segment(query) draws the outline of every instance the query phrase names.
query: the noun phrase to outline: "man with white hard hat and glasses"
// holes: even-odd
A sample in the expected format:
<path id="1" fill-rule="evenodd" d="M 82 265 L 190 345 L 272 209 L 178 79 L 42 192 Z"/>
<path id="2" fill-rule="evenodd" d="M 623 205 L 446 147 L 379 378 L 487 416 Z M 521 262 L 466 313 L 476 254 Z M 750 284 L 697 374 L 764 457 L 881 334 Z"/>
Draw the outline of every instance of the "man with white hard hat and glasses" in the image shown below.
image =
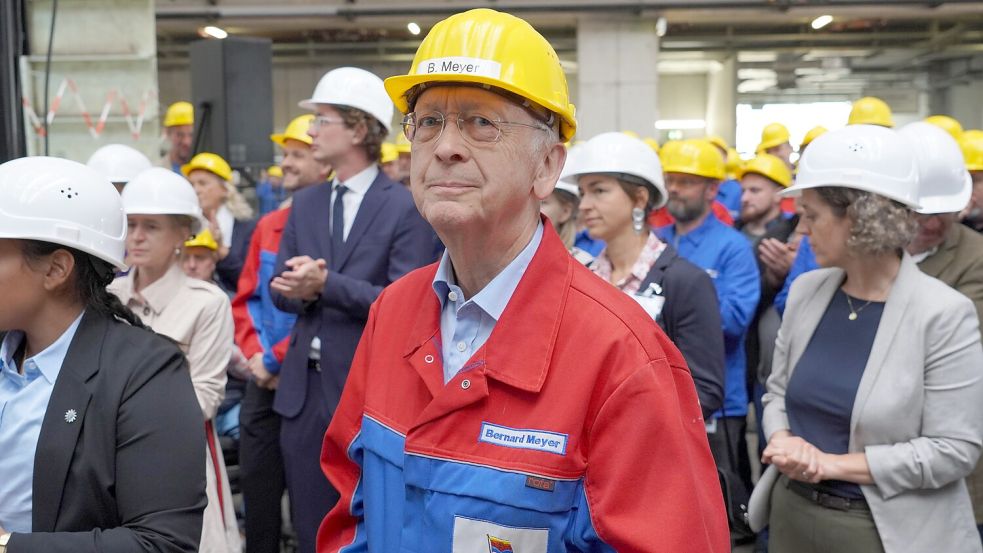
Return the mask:
<path id="1" fill-rule="evenodd" d="M 562 143 L 574 137 L 576 121 L 560 62 L 550 44 L 525 21 L 493 10 L 477 9 L 452 16 L 435 25 L 420 47 L 408 74 L 387 79 L 386 90 L 405 116 L 404 129 L 412 143 L 411 188 L 416 205 L 448 248 L 438 264 L 411 273 L 385 290 L 373 306 L 341 402 L 323 443 L 322 466 L 342 497 L 322 525 L 318 537 L 319 552 L 360 551 L 503 551 L 553 553 L 579 551 L 730 551 L 723 506 L 694 385 L 681 355 L 638 304 L 576 261 L 540 213 L 540 203 L 554 188 L 567 155 Z"/>
<path id="2" fill-rule="evenodd" d="M 385 286 L 412 270 L 434 260 L 435 236 L 415 208 L 409 191 L 383 174 L 378 165 L 380 147 L 391 127 L 393 105 L 378 77 L 361 69 L 346 66 L 326 73 L 316 87 L 313 96 L 299 105 L 317 112 L 308 129 L 314 159 L 333 168 L 336 176 L 331 182 L 297 191 L 282 235 L 270 290 L 274 305 L 281 310 L 298 315 L 280 371 L 273 408 L 281 417 L 280 440 L 293 521 L 301 553 L 313 553 L 318 525 L 339 497 L 319 468 L 322 438 L 337 404 L 371 305 Z"/>

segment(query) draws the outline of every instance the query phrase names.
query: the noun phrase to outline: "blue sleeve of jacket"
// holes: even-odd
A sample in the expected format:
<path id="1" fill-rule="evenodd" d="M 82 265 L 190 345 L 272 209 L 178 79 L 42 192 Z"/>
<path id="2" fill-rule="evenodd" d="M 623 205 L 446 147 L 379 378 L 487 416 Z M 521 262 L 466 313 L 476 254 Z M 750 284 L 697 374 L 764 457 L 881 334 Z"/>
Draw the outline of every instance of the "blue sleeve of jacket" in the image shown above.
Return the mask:
<path id="1" fill-rule="evenodd" d="M 782 289 L 775 297 L 774 304 L 780 315 L 784 314 L 790 288 L 792 283 L 797 277 L 806 272 L 819 268 L 809 242 L 808 235 L 802 238 L 794 261 L 787 276 Z"/>
<path id="2" fill-rule="evenodd" d="M 276 259 L 274 277 L 278 276 L 286 270 L 286 261 L 298 255 L 296 216 L 297 210 L 291 208 L 282 236 Z M 300 300 L 286 298 L 271 287 L 270 292 L 272 301 L 276 308 L 282 311 L 298 314 L 306 313 L 309 304 Z"/>
<path id="3" fill-rule="evenodd" d="M 750 245 L 745 239 L 741 238 L 729 243 L 722 254 L 724 258 L 720 273 L 714 281 L 720 305 L 721 320 L 725 337 L 732 339 L 742 339 L 755 313 L 760 296 L 760 276 L 756 260 Z"/>
<path id="4" fill-rule="evenodd" d="M 388 283 L 393 282 L 407 273 L 434 261 L 435 243 L 436 237 L 429 224 L 425 222 L 413 204 L 407 204 L 401 215 L 389 248 Z M 330 307 L 340 309 L 352 315 L 367 318 L 370 306 L 382 291 L 383 287 L 336 272 L 329 272 L 320 298 L 316 303 L 316 307 Z"/>

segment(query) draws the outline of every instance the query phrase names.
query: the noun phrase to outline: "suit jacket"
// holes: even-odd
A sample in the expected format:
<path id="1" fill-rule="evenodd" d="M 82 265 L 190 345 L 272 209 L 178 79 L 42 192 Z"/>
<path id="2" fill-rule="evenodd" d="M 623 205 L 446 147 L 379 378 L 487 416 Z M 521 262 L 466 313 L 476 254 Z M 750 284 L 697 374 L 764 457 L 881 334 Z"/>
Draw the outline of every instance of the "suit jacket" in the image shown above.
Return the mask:
<path id="1" fill-rule="evenodd" d="M 326 403 L 321 406 L 329 417 L 335 410 L 371 305 L 384 287 L 410 271 L 434 261 L 436 235 L 417 210 L 409 191 L 380 172 L 363 198 L 342 251 L 332 252 L 329 219 L 331 184 L 327 183 L 298 191 L 294 196 L 293 204 L 281 241 L 276 263 L 276 275 L 284 272 L 286 260 L 299 255 L 326 259 L 330 271 L 320 297 L 311 302 L 293 301 L 271 290 L 273 302 L 278 309 L 298 314 L 281 370 L 273 409 L 284 417 L 296 417 L 304 408 L 310 347 L 313 337 L 318 336 L 321 342 L 320 379 Z"/>
<path id="2" fill-rule="evenodd" d="M 205 499 L 203 420 L 184 358 L 176 345 L 160 336 L 88 310 L 83 317 L 54 386 L 40 432 L 34 466 L 32 534 L 12 534 L 7 552 L 76 553 L 193 552 L 198 550 Z M 75 422 L 66 421 L 69 410 L 75 410 Z"/>
<path id="3" fill-rule="evenodd" d="M 703 415 L 706 420 L 723 406 L 725 370 L 725 353 L 719 307 L 713 282 L 707 273 L 679 256 L 674 248 L 669 244 L 653 265 L 639 290 L 645 290 L 653 283 L 659 284 L 664 289 L 665 301 L 658 323 L 682 354 L 692 375 L 698 394 Z"/>
<path id="4" fill-rule="evenodd" d="M 864 452 L 875 484 L 860 486 L 872 513 L 886 553 L 936 551 L 941 545 L 947 553 L 980 553 L 981 545 L 964 479 L 976 465 L 983 441 L 983 352 L 977 318 L 972 302 L 941 282 L 922 273 L 907 254 L 889 294 L 855 400 L 851 420 L 849 452 Z M 776 343 L 773 368 L 764 398 L 763 426 L 767 436 L 789 427 L 785 406 L 785 391 L 791 376 L 836 290 L 844 280 L 843 270 L 822 269 L 803 274 L 793 283 L 783 321 Z"/>
<path id="5" fill-rule="evenodd" d="M 981 327 L 983 329 L 983 236 L 964 225 L 953 224 L 938 251 L 921 262 L 918 266 L 923 272 L 944 282 L 966 296 L 974 302 Z M 972 474 L 966 479 L 976 515 L 976 524 L 983 524 L 983 463 L 978 463 Z"/>
<path id="6" fill-rule="evenodd" d="M 257 223 L 256 219 L 242 220 L 236 219 L 234 223 L 228 255 L 216 264 L 216 279 L 218 283 L 227 293 L 234 294 L 237 289 L 238 281 L 247 257 L 251 238 Z"/>

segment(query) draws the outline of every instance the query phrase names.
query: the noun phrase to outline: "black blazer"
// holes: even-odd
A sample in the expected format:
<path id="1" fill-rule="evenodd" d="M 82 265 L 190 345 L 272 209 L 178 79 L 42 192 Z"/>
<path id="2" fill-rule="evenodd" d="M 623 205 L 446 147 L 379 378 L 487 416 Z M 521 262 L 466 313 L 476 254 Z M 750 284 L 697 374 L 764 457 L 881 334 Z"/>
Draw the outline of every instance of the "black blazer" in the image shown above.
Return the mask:
<path id="1" fill-rule="evenodd" d="M 223 289 L 234 294 L 237 289 L 238 281 L 247 256 L 251 238 L 257 223 L 256 219 L 242 220 L 236 219 L 234 223 L 228 255 L 216 264 L 216 280 Z"/>
<path id="2" fill-rule="evenodd" d="M 176 345 L 161 336 L 88 311 L 83 317 L 54 386 L 40 432 L 35 459 L 33 489 L 32 534 L 12 534 L 7 553 L 68 553 L 197 552 L 206 502 L 204 422 L 193 389 L 186 360 Z M 75 422 L 66 422 L 69 409 L 76 412 Z"/>
<path id="3" fill-rule="evenodd" d="M 715 288 L 711 279 L 704 271 L 681 257 L 671 245 L 667 244 L 666 248 L 653 265 L 639 289 L 645 291 L 653 282 L 662 287 L 665 301 L 658 323 L 682 354 L 688 365 L 694 381 L 704 417 L 708 418 L 723 406 L 725 369 L 725 351 L 719 307 Z"/>
<path id="4" fill-rule="evenodd" d="M 281 369 L 273 409 L 284 417 L 296 417 L 303 410 L 307 395 L 309 350 L 313 336 L 319 336 L 321 343 L 320 379 L 325 403 L 317 407 L 330 419 L 337 405 L 371 305 L 384 287 L 410 271 L 435 261 L 436 235 L 417 210 L 410 192 L 380 171 L 363 198 L 342 251 L 332 252 L 329 221 L 326 215 L 330 209 L 331 183 L 301 189 L 295 193 L 291 210 L 281 240 L 276 262 L 276 275 L 284 272 L 286 260 L 301 255 L 326 259 L 330 273 L 320 296 L 314 303 L 287 299 L 275 291 L 271 291 L 272 301 L 278 309 L 298 315 Z"/>

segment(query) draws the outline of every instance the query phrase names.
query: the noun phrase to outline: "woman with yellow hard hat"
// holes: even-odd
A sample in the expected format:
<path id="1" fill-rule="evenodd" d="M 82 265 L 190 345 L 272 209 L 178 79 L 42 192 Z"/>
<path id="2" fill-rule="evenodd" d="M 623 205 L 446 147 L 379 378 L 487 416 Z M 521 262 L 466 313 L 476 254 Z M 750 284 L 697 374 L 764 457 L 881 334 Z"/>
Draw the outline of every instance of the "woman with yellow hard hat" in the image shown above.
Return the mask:
<path id="1" fill-rule="evenodd" d="M 182 166 L 181 170 L 193 186 L 198 198 L 203 215 L 208 223 L 208 227 L 219 246 L 219 261 L 217 267 L 218 281 L 225 290 L 235 291 L 248 249 L 249 241 L 256 224 L 252 209 L 232 184 L 232 169 L 226 161 L 216 154 L 206 152 L 194 156 L 189 163 Z"/>
<path id="2" fill-rule="evenodd" d="M 138 315 L 145 325 L 173 340 L 187 357 L 192 382 L 203 419 L 207 449 L 205 460 L 208 502 L 204 515 L 200 547 L 200 552 L 239 553 L 241 545 L 227 476 L 213 421 L 223 400 L 227 381 L 226 372 L 233 349 L 233 325 L 230 302 L 227 295 L 215 285 L 188 277 L 181 268 L 183 246 L 190 236 L 206 227 L 196 195 L 187 180 L 166 169 L 152 168 L 140 174 L 125 187 L 122 197 L 128 230 L 125 244 L 132 271 L 110 283 L 109 290 Z"/>

